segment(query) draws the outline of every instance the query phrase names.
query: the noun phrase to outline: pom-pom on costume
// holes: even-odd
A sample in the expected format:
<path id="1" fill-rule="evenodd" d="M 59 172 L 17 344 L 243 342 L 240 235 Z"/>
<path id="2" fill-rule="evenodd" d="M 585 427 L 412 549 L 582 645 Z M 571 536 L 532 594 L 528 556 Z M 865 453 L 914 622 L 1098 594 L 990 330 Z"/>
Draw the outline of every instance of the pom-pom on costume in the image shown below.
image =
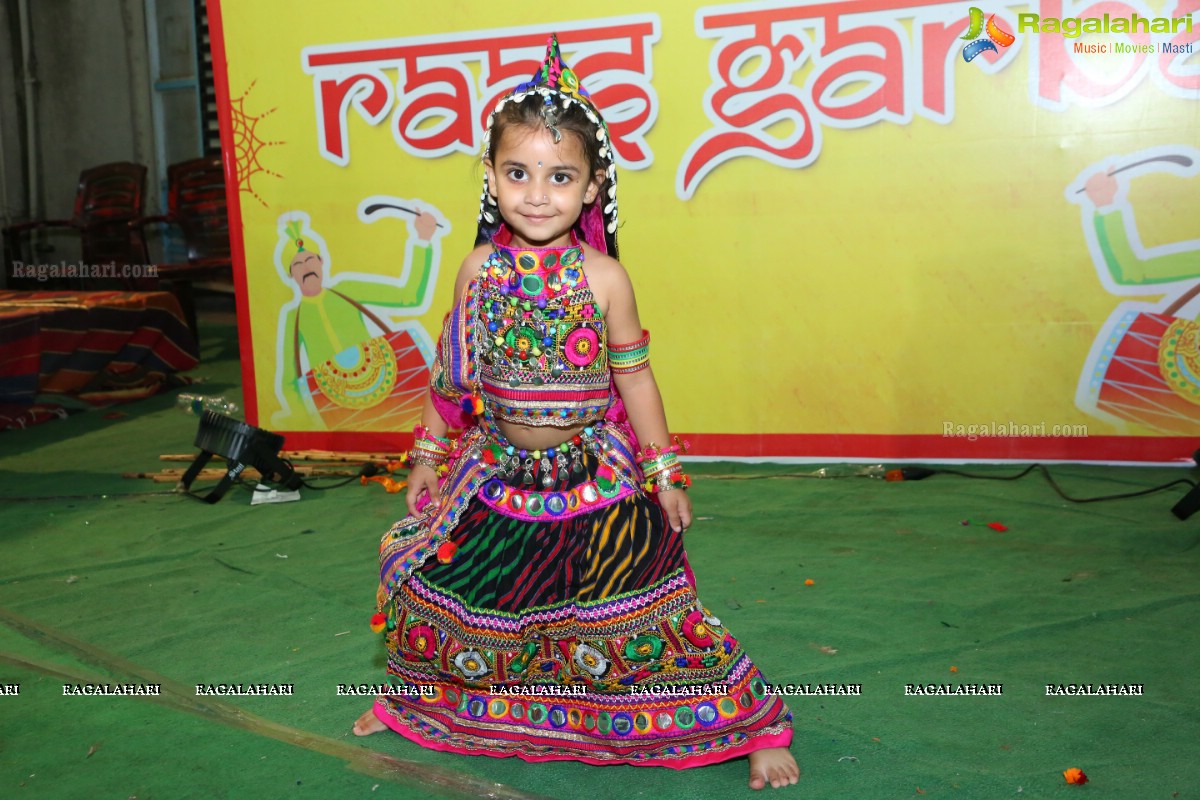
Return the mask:
<path id="1" fill-rule="evenodd" d="M 520 758 L 684 767 L 716 762 L 791 743 L 791 714 L 720 621 L 700 604 L 681 540 L 645 483 L 662 492 L 686 485 L 674 458 L 687 444 L 640 450 L 613 381 L 613 370 L 633 372 L 647 364 L 649 340 L 609 346 L 606 325 L 588 285 L 582 246 L 514 249 L 507 228 L 489 216 L 486 190 L 480 230 L 488 233 L 494 250 L 445 320 L 431 379 L 434 400 L 441 414 L 462 433 L 446 455 L 441 503 L 398 522 L 381 540 L 381 579 L 387 598 L 371 624 L 386 635 L 389 680 L 398 689 L 375 704 L 376 717 L 404 736 L 435 750 Z M 559 105 L 582 102 L 603 123 L 552 41 L 543 70 L 510 97 L 536 92 L 547 99 L 546 125 L 553 126 Z M 552 448 L 529 451 L 506 441 L 496 422 L 583 430 Z M 590 241 L 597 229 L 582 226 L 583 239 L 597 249 L 615 250 L 615 193 L 596 202 L 613 210 L 598 232 L 612 247 Z M 442 445 L 425 437 L 421 452 L 432 458 Z"/>

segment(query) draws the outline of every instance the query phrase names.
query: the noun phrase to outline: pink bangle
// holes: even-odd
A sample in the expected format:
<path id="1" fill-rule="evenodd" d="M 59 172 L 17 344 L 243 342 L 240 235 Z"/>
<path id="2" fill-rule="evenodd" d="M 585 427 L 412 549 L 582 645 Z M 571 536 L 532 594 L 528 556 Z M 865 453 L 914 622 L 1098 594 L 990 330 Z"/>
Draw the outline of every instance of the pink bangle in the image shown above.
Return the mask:
<path id="1" fill-rule="evenodd" d="M 636 454 L 636 458 L 640 461 L 647 460 L 653 460 L 659 457 L 669 454 L 682 454 L 688 452 L 691 443 L 676 436 L 673 438 L 674 444 L 663 448 L 659 448 L 652 442 L 648 444 L 644 451 Z"/>

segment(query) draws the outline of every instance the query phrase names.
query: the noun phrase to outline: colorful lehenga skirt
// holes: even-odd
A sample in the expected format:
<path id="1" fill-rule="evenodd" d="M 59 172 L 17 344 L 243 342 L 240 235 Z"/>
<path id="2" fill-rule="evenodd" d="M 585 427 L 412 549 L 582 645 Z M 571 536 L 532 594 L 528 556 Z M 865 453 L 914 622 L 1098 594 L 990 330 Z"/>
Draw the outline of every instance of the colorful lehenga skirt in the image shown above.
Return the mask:
<path id="1" fill-rule="evenodd" d="M 613 474 L 595 454 L 585 450 L 553 470 L 489 468 L 479 456 L 487 437 L 475 430 L 459 441 L 468 443 L 442 489 L 454 512 L 441 518 L 405 518 L 385 535 L 380 553 L 385 575 L 402 575 L 391 587 L 386 637 L 389 683 L 397 690 L 379 699 L 374 712 L 389 728 L 426 747 L 459 753 L 516 756 L 527 761 L 569 759 L 594 764 L 639 764 L 680 768 L 724 761 L 758 749 L 791 744 L 791 714 L 722 623 L 700 604 L 679 534 L 671 528 L 661 507 L 630 480 Z"/>

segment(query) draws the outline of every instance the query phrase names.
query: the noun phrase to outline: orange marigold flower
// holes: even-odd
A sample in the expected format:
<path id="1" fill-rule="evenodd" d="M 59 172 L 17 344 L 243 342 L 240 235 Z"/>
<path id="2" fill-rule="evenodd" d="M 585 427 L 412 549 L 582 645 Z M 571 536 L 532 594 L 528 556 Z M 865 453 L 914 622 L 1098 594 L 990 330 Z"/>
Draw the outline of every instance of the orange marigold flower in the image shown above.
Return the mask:
<path id="1" fill-rule="evenodd" d="M 1086 775 L 1080 768 L 1068 768 L 1063 774 L 1065 779 L 1068 784 L 1079 785 L 1085 784 L 1088 780 Z"/>

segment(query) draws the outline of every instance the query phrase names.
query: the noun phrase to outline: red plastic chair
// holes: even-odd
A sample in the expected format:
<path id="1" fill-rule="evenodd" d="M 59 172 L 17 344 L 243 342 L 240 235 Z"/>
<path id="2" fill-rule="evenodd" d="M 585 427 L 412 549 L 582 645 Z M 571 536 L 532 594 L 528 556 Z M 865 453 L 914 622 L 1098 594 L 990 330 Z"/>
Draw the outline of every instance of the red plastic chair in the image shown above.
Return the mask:
<path id="1" fill-rule="evenodd" d="M 10 226 L 3 231 L 7 248 L 14 255 L 21 252 L 20 236 L 31 231 L 63 228 L 77 231 L 81 240 L 81 261 L 88 265 L 116 264 L 118 277 L 122 266 L 147 264 L 148 256 L 140 232 L 130 228 L 129 222 L 142 216 L 147 168 L 131 162 L 116 162 L 86 169 L 81 172 L 72 217 L 64 220 L 37 220 Z"/>
<path id="2" fill-rule="evenodd" d="M 187 252 L 187 262 L 157 265 L 157 276 L 178 298 L 192 332 L 198 332 L 192 284 L 196 281 L 232 280 L 232 263 L 223 166 L 220 157 L 204 157 L 174 164 L 168 168 L 168 214 L 143 218 L 130 223 L 131 229 L 140 229 L 151 223 L 176 224 L 182 233 Z"/>

